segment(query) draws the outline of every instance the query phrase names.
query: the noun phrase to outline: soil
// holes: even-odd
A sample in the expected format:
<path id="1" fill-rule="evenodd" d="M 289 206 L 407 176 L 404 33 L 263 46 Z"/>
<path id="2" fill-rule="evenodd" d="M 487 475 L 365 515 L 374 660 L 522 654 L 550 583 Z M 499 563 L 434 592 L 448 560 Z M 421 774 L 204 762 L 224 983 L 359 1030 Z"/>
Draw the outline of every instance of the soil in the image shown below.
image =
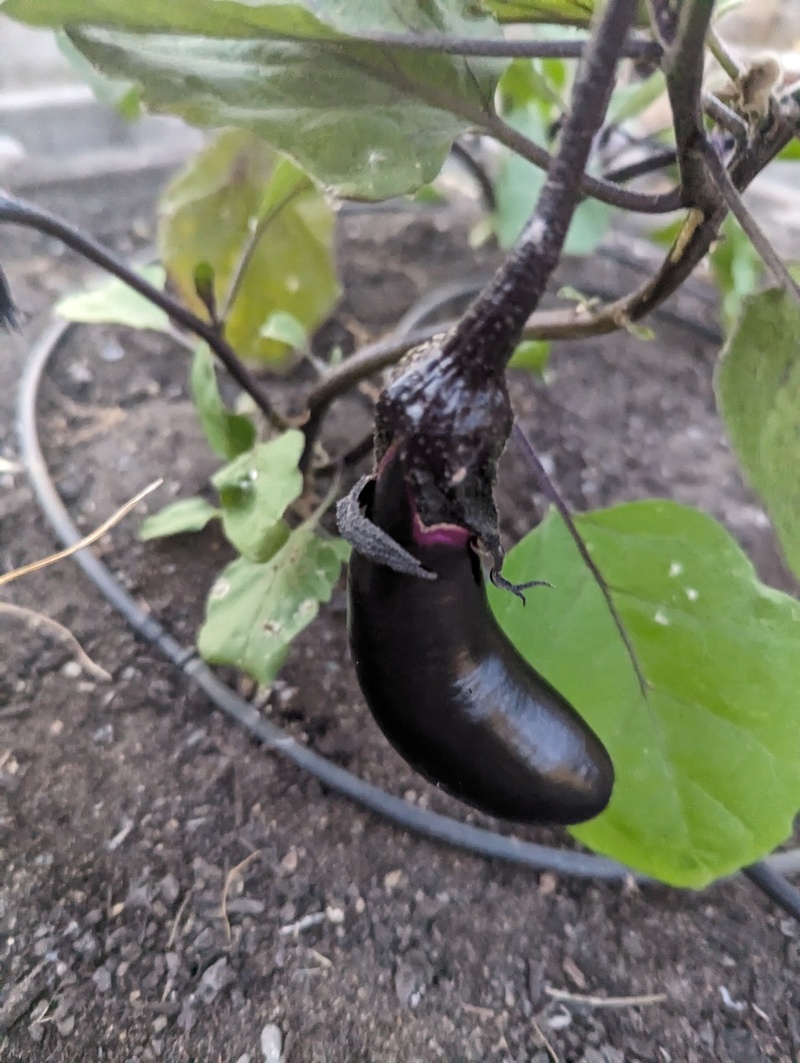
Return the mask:
<path id="1" fill-rule="evenodd" d="M 670 1063 L 794 1061 L 800 1052 L 800 930 L 740 878 L 698 893 L 576 881 L 504 866 L 424 841 L 331 794 L 280 756 L 258 748 L 127 627 L 69 561 L 13 584 L 3 598 L 66 624 L 111 681 L 79 671 L 64 643 L 4 617 L 0 682 L 0 1061 L 277 1062 L 281 1038 L 284 1063 L 412 1063 L 418 1061 L 532 1063 Z M 571 502 L 580 508 L 657 494 L 700 505 L 724 521 L 749 551 L 765 580 L 790 585 L 762 512 L 739 478 L 715 414 L 711 384 L 716 316 L 710 291 L 696 282 L 653 322 L 657 338 L 646 344 L 625 333 L 557 349 L 548 387 L 521 373 L 513 381 L 514 404 Z M 78 524 L 88 531 L 158 474 L 168 481 L 155 502 L 204 490 L 214 466 L 187 398 L 185 355 L 157 336 L 86 328 L 60 349 L 42 390 L 40 428 L 52 473 Z M 262 711 L 338 763 L 408 799 L 484 823 L 419 780 L 386 745 L 365 710 L 348 662 L 342 590 L 296 644 Z M 347 296 L 325 336 L 350 344 L 392 325 L 418 296 L 493 257 L 467 251 L 468 220 L 445 210 L 430 214 L 364 213 L 342 216 L 340 259 Z M 130 591 L 186 643 L 194 638 L 208 588 L 229 551 L 215 530 L 148 545 L 138 544 L 132 517 L 99 548 Z M 32 315 L 22 338 L 0 339 L 0 454 L 12 458 L 14 389 L 21 363 L 51 301 L 85 276 L 85 267 L 48 240 L 3 231 L 2 258 L 18 302 Z M 49 553 L 54 545 L 21 471 L 0 477 L 0 563 L 6 569 Z M 152 206 L 119 202 L 111 186 L 89 202 L 78 187 L 57 206 L 127 252 L 147 238 Z M 510 450 L 503 463 L 500 503 L 510 541 L 537 520 L 537 502 L 523 458 Z M 627 289 L 639 276 L 616 260 L 567 265 L 559 281 L 589 291 Z M 369 421 L 359 402 L 339 403 L 327 438 L 331 450 Z M 599 1007 L 593 998 L 651 995 L 657 1002 Z M 572 845 L 560 832 L 530 831 L 526 837 Z M 300 393 L 284 382 L 277 388 L 284 402 Z M 225 674 L 244 694 L 253 692 L 247 681 Z"/>

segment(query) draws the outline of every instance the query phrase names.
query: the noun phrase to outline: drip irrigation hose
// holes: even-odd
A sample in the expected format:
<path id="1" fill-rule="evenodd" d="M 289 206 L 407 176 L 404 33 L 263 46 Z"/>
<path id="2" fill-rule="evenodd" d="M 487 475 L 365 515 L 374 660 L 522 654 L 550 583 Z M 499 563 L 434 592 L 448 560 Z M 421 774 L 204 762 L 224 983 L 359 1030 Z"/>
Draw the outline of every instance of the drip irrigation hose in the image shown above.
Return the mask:
<path id="1" fill-rule="evenodd" d="M 107 601 L 119 612 L 137 634 L 154 646 L 206 694 L 213 705 L 268 749 L 276 750 L 329 788 L 401 827 L 476 855 L 498 859 L 535 870 L 547 870 L 565 876 L 620 882 L 632 877 L 641 882 L 652 881 L 605 857 L 540 845 L 476 827 L 414 805 L 364 781 L 306 747 L 268 720 L 213 675 L 191 647 L 184 646 L 171 636 L 161 624 L 143 610 L 88 547 L 72 556 Z M 40 384 L 46 365 L 75 326 L 67 321 L 53 324 L 34 345 L 20 381 L 17 399 L 17 427 L 20 455 L 41 510 L 63 547 L 71 546 L 81 538 L 54 485 L 42 453 L 37 430 L 36 407 Z M 788 912 L 800 920 L 800 893 L 765 861 L 743 869 L 752 882 Z M 790 853 L 767 859 L 774 861 L 797 855 Z"/>

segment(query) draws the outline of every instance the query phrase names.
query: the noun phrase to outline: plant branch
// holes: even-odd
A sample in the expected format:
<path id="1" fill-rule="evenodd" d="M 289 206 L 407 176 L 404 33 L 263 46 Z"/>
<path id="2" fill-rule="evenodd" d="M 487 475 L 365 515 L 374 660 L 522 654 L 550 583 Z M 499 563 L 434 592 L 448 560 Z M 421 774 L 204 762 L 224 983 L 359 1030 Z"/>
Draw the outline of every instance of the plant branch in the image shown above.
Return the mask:
<path id="1" fill-rule="evenodd" d="M 648 214 L 660 214 L 679 209 L 682 204 L 680 189 L 676 189 L 663 193 L 648 193 L 621 188 L 611 181 L 584 173 L 579 185 L 583 194 L 623 210 Z M 482 116 L 480 123 L 485 131 L 496 140 L 539 168 L 549 171 L 555 156 L 515 129 L 496 114 Z"/>
<path id="2" fill-rule="evenodd" d="M 278 429 L 286 428 L 288 423 L 275 409 L 261 385 L 241 361 L 235 351 L 219 333 L 215 326 L 199 317 L 167 293 L 153 286 L 110 251 L 92 238 L 58 217 L 5 191 L 0 189 L 0 221 L 24 226 L 53 237 L 116 277 L 166 313 L 173 320 L 206 342 L 232 377 L 253 400 L 270 423 Z"/>
<path id="3" fill-rule="evenodd" d="M 706 254 L 717 234 L 727 212 L 727 205 L 722 204 L 712 215 L 705 217 L 694 211 L 689 212 L 675 241 L 657 271 L 638 289 L 612 302 L 591 308 L 579 305 L 566 309 L 539 311 L 531 315 L 523 328 L 523 338 L 545 340 L 583 339 L 607 334 L 643 318 L 677 290 Z M 430 342 L 434 336 L 448 332 L 455 327 L 456 321 L 445 321 L 426 329 L 420 329 L 406 336 L 391 334 L 363 348 L 326 374 L 309 392 L 307 402 L 310 419 L 319 421 L 328 405 L 363 379 L 394 364 L 411 348 Z M 730 177 L 735 188 L 742 189 L 790 142 L 796 130 L 789 119 L 780 119 L 763 136 L 751 151 L 733 163 Z"/>
<path id="4" fill-rule="evenodd" d="M 679 166 L 683 204 L 700 210 L 707 214 L 712 213 L 718 204 L 718 194 L 706 166 L 704 152 L 705 138 L 702 110 L 702 94 L 706 36 L 714 6 L 714 0 L 683 0 L 673 40 L 666 51 L 663 66 L 673 118 Z M 663 8 L 663 3 L 651 0 L 653 10 Z"/>
<path id="5" fill-rule="evenodd" d="M 710 26 L 707 31 L 706 39 L 709 50 L 720 66 L 735 85 L 741 73 L 741 65 L 719 36 L 714 28 Z"/>
<path id="6" fill-rule="evenodd" d="M 675 164 L 678 156 L 674 148 L 666 148 L 655 152 L 640 160 L 606 171 L 603 175 L 603 179 L 615 183 L 623 183 Z"/>
<path id="7" fill-rule="evenodd" d="M 493 362 L 503 368 L 511 356 L 528 316 L 538 305 L 549 279 L 559 260 L 573 214 L 581 199 L 584 172 L 595 136 L 603 121 L 613 87 L 619 52 L 635 13 L 636 0 L 607 0 L 577 72 L 568 112 L 564 121 L 558 150 L 552 161 L 535 209 L 516 246 L 494 278 L 446 339 L 442 347 L 442 358 L 454 357 L 463 365 Z"/>
<path id="8" fill-rule="evenodd" d="M 800 306 L 800 288 L 771 242 L 744 204 L 722 160 L 711 144 L 706 146 L 706 159 L 712 178 L 728 208 L 750 240 L 755 249 L 779 286 L 783 288 Z"/>
<path id="9" fill-rule="evenodd" d="M 549 171 L 554 157 L 544 148 L 521 133 L 503 120 L 489 104 L 483 107 L 428 84 L 413 83 L 399 67 L 379 66 L 362 57 L 354 58 L 351 52 L 340 49 L 340 54 L 356 69 L 367 72 L 373 77 L 395 87 L 398 91 L 424 101 L 432 106 L 455 115 L 467 122 L 474 128 L 492 137 L 540 169 Z M 677 209 L 682 205 L 679 190 L 658 194 L 643 193 L 627 189 L 586 174 L 584 165 L 581 169 L 580 187 L 582 193 L 621 209 L 647 214 L 664 213 Z M 616 51 L 622 44 L 618 41 Z"/>

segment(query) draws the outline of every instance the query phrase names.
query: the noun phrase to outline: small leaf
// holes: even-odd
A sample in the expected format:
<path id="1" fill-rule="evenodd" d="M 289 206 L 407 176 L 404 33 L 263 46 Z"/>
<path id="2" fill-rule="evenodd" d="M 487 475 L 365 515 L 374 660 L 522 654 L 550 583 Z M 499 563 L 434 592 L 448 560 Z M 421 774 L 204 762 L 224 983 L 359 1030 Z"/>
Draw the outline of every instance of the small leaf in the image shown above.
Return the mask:
<path id="1" fill-rule="evenodd" d="M 193 273 L 193 281 L 195 293 L 207 311 L 208 317 L 211 322 L 217 322 L 216 299 L 214 289 L 214 269 L 208 261 L 200 261 L 195 267 Z"/>
<path id="2" fill-rule="evenodd" d="M 117 278 L 112 278 L 84 292 L 67 295 L 56 303 L 55 312 L 70 321 L 95 324 L 100 323 L 117 324 L 134 328 L 168 332 L 170 328 L 169 318 L 165 312 Z M 164 288 L 165 269 L 158 264 L 139 268 L 135 272 L 160 290 Z"/>
<path id="3" fill-rule="evenodd" d="M 276 340 L 299 351 L 306 351 L 308 347 L 308 335 L 302 323 L 292 315 L 284 311 L 273 311 L 261 328 L 260 334 L 262 338 Z"/>
<path id="4" fill-rule="evenodd" d="M 223 526 L 226 536 L 241 554 L 255 562 L 264 561 L 271 557 L 286 539 L 287 530 L 281 519 L 287 507 L 302 494 L 303 480 L 298 464 L 304 445 L 304 437 L 300 431 L 292 429 L 268 442 L 256 444 L 252 449 L 240 455 L 212 477 L 212 482 L 219 492 L 223 511 Z"/>
<path id="5" fill-rule="evenodd" d="M 719 409 L 740 463 L 749 481 L 764 501 L 773 523 L 787 561 L 796 576 L 800 577 L 800 312 L 792 297 L 781 290 L 773 289 L 744 300 L 742 315 L 722 354 L 715 381 Z"/>
<path id="6" fill-rule="evenodd" d="M 606 812 L 572 831 L 581 842 L 639 871 L 678 886 L 699 888 L 760 858 L 791 834 L 793 818 L 800 805 L 800 602 L 760 584 L 747 557 L 722 527 L 703 513 L 669 502 L 648 500 L 576 517 L 577 525 L 608 584 L 645 676 L 649 696 L 643 697 L 624 646 L 602 596 L 559 517 L 552 514 L 509 553 L 503 575 L 515 582 L 541 578 L 551 582 L 523 607 L 512 595 L 490 589 L 492 606 L 503 627 L 526 658 L 573 703 L 607 745 L 616 769 L 615 790 Z"/>
<path id="7" fill-rule="evenodd" d="M 293 531 L 279 551 L 267 563 L 257 564 L 242 556 L 224 569 L 211 589 L 207 604 L 206 618 L 198 638 L 198 650 L 209 663 L 231 665 L 241 668 L 262 684 L 269 684 L 275 679 L 293 640 L 316 616 L 320 602 L 328 601 L 350 548 L 342 540 L 322 539 L 317 535 L 312 521 Z"/>
<path id="8" fill-rule="evenodd" d="M 224 318 L 224 336 L 240 357 L 282 365 L 294 345 L 283 336 L 264 332 L 264 323 L 277 313 L 294 318 L 305 332 L 313 332 L 329 314 L 340 294 L 332 255 L 333 211 L 303 171 L 251 134 L 238 130 L 226 130 L 207 146 L 168 187 L 160 203 L 159 246 L 171 279 L 189 305 L 205 315 L 210 302 Z M 198 267 L 204 289 L 200 299 L 196 290 Z"/>
<path id="9" fill-rule="evenodd" d="M 722 298 L 721 313 L 723 327 L 726 335 L 731 333 L 741 313 L 745 299 L 755 291 L 763 276 L 763 267 L 760 257 L 747 236 L 733 217 L 729 215 L 725 220 L 720 231 L 720 237 L 715 243 L 709 256 L 711 268 Z"/>
<path id="10" fill-rule="evenodd" d="M 509 363 L 509 368 L 522 368 L 539 375 L 543 373 L 548 363 L 551 345 L 549 341 L 526 340 L 518 345 Z"/>
<path id="11" fill-rule="evenodd" d="M 166 506 L 159 511 L 145 518 L 139 529 L 139 539 L 146 541 L 182 533 L 201 531 L 213 518 L 221 516 L 221 512 L 202 497 L 192 497 L 179 500 Z"/>
<path id="12" fill-rule="evenodd" d="M 219 393 L 213 357 L 207 345 L 203 343 L 196 348 L 190 374 L 190 389 L 204 433 L 213 451 L 223 458 L 230 459 L 251 448 L 255 439 L 255 429 L 253 423 L 244 415 L 232 413 L 226 408 Z"/>

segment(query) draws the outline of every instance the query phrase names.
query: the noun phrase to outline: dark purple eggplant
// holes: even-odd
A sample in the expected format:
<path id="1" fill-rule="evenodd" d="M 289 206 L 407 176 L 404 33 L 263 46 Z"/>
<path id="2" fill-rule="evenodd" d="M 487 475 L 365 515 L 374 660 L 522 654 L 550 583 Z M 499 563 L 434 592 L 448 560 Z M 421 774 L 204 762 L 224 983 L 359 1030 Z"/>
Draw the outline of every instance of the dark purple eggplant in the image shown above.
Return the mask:
<path id="1" fill-rule="evenodd" d="M 376 476 L 362 487 L 358 499 L 368 521 L 418 563 L 428 579 L 366 557 L 356 548 L 351 556 L 348 587 L 348 625 L 350 644 L 359 682 L 371 712 L 388 740 L 416 770 L 452 795 L 489 814 L 520 822 L 572 824 L 597 816 L 609 802 L 614 780 L 613 766 L 604 745 L 569 703 L 522 658 L 501 630 L 489 607 L 480 560 L 473 547 L 474 535 L 458 525 L 424 526 L 415 511 L 397 447 L 385 454 Z"/>

